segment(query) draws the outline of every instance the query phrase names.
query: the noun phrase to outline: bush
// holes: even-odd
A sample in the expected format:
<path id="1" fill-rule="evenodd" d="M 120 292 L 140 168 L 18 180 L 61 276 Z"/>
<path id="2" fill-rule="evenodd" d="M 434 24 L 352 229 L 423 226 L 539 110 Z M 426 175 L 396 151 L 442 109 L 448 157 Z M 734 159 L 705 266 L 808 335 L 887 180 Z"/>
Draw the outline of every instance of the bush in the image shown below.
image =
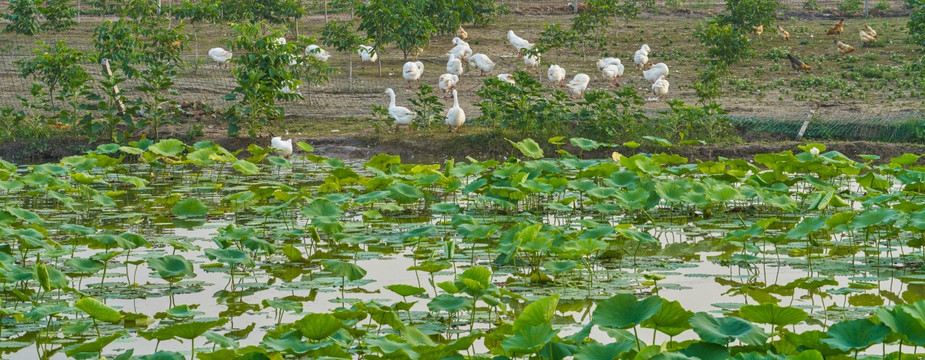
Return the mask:
<path id="1" fill-rule="evenodd" d="M 911 41 L 921 46 L 925 46 L 925 0 L 907 0 L 907 4 L 913 9 L 910 15 L 910 18 L 907 24 L 909 31 Z"/>
<path id="2" fill-rule="evenodd" d="M 558 135 L 579 136 L 609 142 L 636 140 L 643 136 L 651 135 L 677 141 L 688 139 L 696 139 L 708 141 L 724 141 L 730 129 L 718 106 L 712 103 L 703 108 L 685 104 L 679 101 L 671 102 L 672 111 L 663 113 L 658 117 L 649 117 L 643 109 L 644 100 L 633 87 L 622 87 L 614 92 L 600 90 L 586 91 L 584 101 L 573 102 L 563 91 L 557 89 L 551 94 L 543 91 L 541 83 L 523 71 L 513 74 L 517 85 L 506 83 L 493 78 L 485 80 L 485 86 L 476 93 L 483 99 L 477 104 L 483 115 L 475 121 L 504 130 L 517 131 L 525 137 L 545 137 Z"/>
<path id="3" fill-rule="evenodd" d="M 863 0 L 844 0 L 837 5 L 838 10 L 844 15 L 849 16 L 853 16 L 859 14 L 863 9 Z"/>
<path id="4" fill-rule="evenodd" d="M 708 58 L 727 65 L 731 65 L 751 56 L 753 52 L 750 41 L 744 32 L 736 31 L 734 27 L 730 24 L 721 24 L 713 20 L 710 20 L 699 28 L 694 34 L 707 49 L 707 54 Z"/>
<path id="5" fill-rule="evenodd" d="M 768 27 L 774 22 L 774 17 L 779 5 L 779 1 L 775 0 L 726 0 L 727 7 L 725 12 L 716 18 L 720 25 L 731 25 L 736 32 L 752 33 L 754 27 L 761 25 Z"/>

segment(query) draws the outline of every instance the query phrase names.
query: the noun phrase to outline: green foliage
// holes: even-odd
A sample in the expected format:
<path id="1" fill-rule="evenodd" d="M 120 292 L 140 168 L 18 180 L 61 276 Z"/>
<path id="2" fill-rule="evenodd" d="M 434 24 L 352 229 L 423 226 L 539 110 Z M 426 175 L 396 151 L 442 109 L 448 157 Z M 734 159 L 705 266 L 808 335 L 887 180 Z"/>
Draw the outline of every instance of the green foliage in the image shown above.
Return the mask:
<path id="1" fill-rule="evenodd" d="M 204 9 L 215 8 L 219 17 L 215 20 L 231 23 L 250 22 L 258 23 L 265 22 L 272 24 L 284 24 L 289 23 L 301 18 L 304 14 L 305 9 L 298 0 L 241 0 L 233 1 L 208 0 L 200 2 Z M 215 14 L 211 11 L 204 11 L 203 14 Z"/>
<path id="2" fill-rule="evenodd" d="M 363 39 L 353 30 L 355 26 L 354 22 L 334 19 L 326 23 L 321 36 L 322 44 L 328 47 L 334 48 L 336 51 L 351 54 L 357 50 L 359 45 L 363 44 Z"/>
<path id="3" fill-rule="evenodd" d="M 60 32 L 68 29 L 77 23 L 73 19 L 76 10 L 72 4 L 73 0 L 46 0 L 38 6 L 39 13 L 41 13 L 44 20 L 40 27 L 42 31 Z"/>
<path id="4" fill-rule="evenodd" d="M 358 27 L 360 31 L 364 31 L 374 43 L 374 50 L 381 54 L 385 45 L 394 43 L 407 59 L 408 55 L 417 53 L 427 47 L 433 34 L 454 34 L 458 26 L 465 23 L 472 23 L 483 25 L 490 23 L 493 16 L 502 11 L 503 7 L 489 0 L 467 0 L 463 1 L 449 0 L 408 0 L 404 1 L 384 0 L 371 0 L 364 3 L 359 3 L 356 8 L 356 15 L 361 19 Z"/>
<path id="5" fill-rule="evenodd" d="M 50 112 L 55 114 L 55 120 L 64 124 L 75 125 L 79 118 L 80 99 L 89 95 L 89 91 L 91 78 L 81 65 L 87 59 L 85 54 L 67 46 L 63 40 L 51 46 L 43 42 L 39 42 L 39 47 L 32 52 L 36 57 L 20 59 L 16 63 L 23 78 L 30 77 L 35 81 L 33 88 L 40 86 L 44 98 L 36 99 L 39 103 L 34 103 L 29 107 L 40 111 L 36 115 Z M 68 105 L 68 110 L 62 110 L 55 101 Z"/>
<path id="6" fill-rule="evenodd" d="M 409 101 L 413 106 L 413 110 L 421 124 L 427 127 L 432 126 L 436 120 L 436 124 L 443 125 L 439 118 L 445 107 L 438 97 L 433 94 L 433 88 L 427 84 L 422 84 L 419 85 L 414 98 L 410 98 Z"/>
<path id="7" fill-rule="evenodd" d="M 736 64 L 736 63 L 751 56 L 753 51 L 751 41 L 747 35 L 748 32 L 742 30 L 732 24 L 726 23 L 712 19 L 703 24 L 696 30 L 694 34 L 707 49 L 707 58 L 711 61 L 722 63 L 728 65 Z"/>
<path id="8" fill-rule="evenodd" d="M 863 0 L 843 0 L 837 4 L 837 8 L 839 12 L 846 16 L 854 16 L 862 12 L 864 4 Z"/>
<path id="9" fill-rule="evenodd" d="M 275 105 L 278 99 L 293 100 L 301 97 L 296 94 L 286 94 L 278 90 L 286 86 L 290 86 L 300 73 L 306 74 L 307 68 L 298 68 L 314 57 L 296 55 L 299 51 L 295 42 L 290 42 L 284 45 L 277 43 L 275 39 L 282 35 L 278 31 L 265 36 L 260 36 L 260 26 L 256 24 L 242 23 L 233 25 L 234 38 L 230 41 L 233 52 L 245 53 L 249 56 L 234 56 L 231 61 L 236 66 L 232 71 L 238 85 L 224 98 L 229 101 L 238 100 L 225 114 L 225 120 L 229 122 L 228 135 L 237 135 L 244 125 L 250 137 L 256 136 L 263 126 L 284 116 L 283 108 Z"/>
<path id="10" fill-rule="evenodd" d="M 754 28 L 762 25 L 768 28 L 773 24 L 775 15 L 780 4 L 779 0 L 726 0 L 726 10 L 715 18 L 721 25 L 731 25 L 736 32 L 745 33 L 752 33 Z"/>
<path id="11" fill-rule="evenodd" d="M 912 42 L 924 47 L 925 47 L 925 1 L 911 0 L 907 0 L 909 7 L 912 8 L 907 26 L 909 30 L 910 37 Z"/>
<path id="12" fill-rule="evenodd" d="M 492 79 L 485 80 L 485 86 L 476 93 L 482 100 L 476 104 L 482 111 L 482 116 L 476 120 L 501 129 L 518 131 L 525 136 L 538 136 L 542 137 L 565 133 L 576 136 L 583 136 L 598 140 L 612 141 L 616 139 L 631 140 L 646 135 L 653 135 L 679 141 L 690 139 L 717 141 L 724 139 L 731 129 L 719 106 L 711 102 L 703 107 L 687 105 L 680 101 L 670 102 L 671 111 L 652 118 L 641 109 L 645 100 L 631 87 L 622 87 L 614 93 L 598 90 L 586 93 L 584 101 L 572 102 L 563 91 L 557 90 L 550 95 L 543 91 L 541 83 L 525 72 L 513 73 L 517 86 Z"/>
<path id="13" fill-rule="evenodd" d="M 8 13 L 3 14 L 2 18 L 10 22 L 6 26 L 4 31 L 28 36 L 32 36 L 36 34 L 40 31 L 40 26 L 38 18 L 40 14 L 34 0 L 10 0 Z"/>

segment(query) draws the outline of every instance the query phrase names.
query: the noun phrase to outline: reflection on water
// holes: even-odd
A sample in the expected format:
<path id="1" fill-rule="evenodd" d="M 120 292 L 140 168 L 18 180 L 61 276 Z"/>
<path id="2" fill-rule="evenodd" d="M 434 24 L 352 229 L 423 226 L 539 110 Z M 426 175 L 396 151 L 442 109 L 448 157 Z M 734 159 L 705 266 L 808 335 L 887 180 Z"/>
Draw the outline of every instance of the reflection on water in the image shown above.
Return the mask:
<path id="1" fill-rule="evenodd" d="M 321 178 L 315 164 L 296 163 L 297 172 L 284 169 L 259 181 L 229 178 L 214 169 L 193 179 L 180 175 L 161 177 L 146 190 L 123 194 L 117 209 L 87 208 L 64 211 L 53 202 L 25 196 L 15 198 L 54 224 L 73 223 L 117 233 L 127 231 L 138 233 L 157 245 L 112 258 L 102 287 L 99 273 L 71 284 L 74 288 L 105 300 L 105 304 L 126 312 L 146 315 L 153 320 L 146 327 L 155 328 L 165 321 L 154 317 L 176 305 L 196 306 L 200 318 L 229 318 L 225 331 L 255 328 L 238 339 L 242 346 L 259 345 L 265 333 L 281 322 L 293 322 L 305 313 L 326 312 L 352 302 L 377 301 L 386 305 L 405 300 L 384 287 L 404 283 L 427 289 L 425 297 L 433 297 L 435 284 L 451 280 L 472 263 L 494 267 L 493 283 L 531 300 L 558 293 L 562 299 L 555 323 L 563 328 L 563 335 L 576 332 L 594 309 L 594 302 L 618 293 L 653 294 L 679 301 L 688 311 L 733 314 L 742 305 L 771 301 L 806 309 L 812 319 L 794 330 L 823 330 L 833 322 L 868 316 L 872 307 L 925 297 L 923 278 L 895 258 L 918 252 L 899 243 L 879 243 L 880 248 L 850 247 L 855 239 L 843 234 L 832 237 L 825 246 L 811 248 L 805 241 L 776 244 L 754 241 L 739 247 L 723 240 L 727 233 L 748 227 L 740 218 L 727 215 L 680 217 L 667 205 L 652 212 L 654 223 L 638 214 L 606 217 L 559 212 L 554 214 L 471 212 L 480 223 L 501 225 L 502 229 L 527 221 L 541 221 L 568 232 L 586 228 L 583 220 L 611 224 L 632 223 L 657 239 L 661 246 L 619 248 L 615 244 L 591 259 L 594 280 L 589 288 L 586 270 L 579 266 L 548 281 L 530 282 L 528 254 L 502 266 L 498 262 L 498 232 L 489 243 L 464 240 L 451 226 L 449 216 L 362 205 L 353 208 L 340 218 L 349 237 L 335 238 L 327 235 L 317 244 L 305 230 L 311 221 L 297 208 L 274 209 L 279 199 L 236 205 L 234 197 L 274 192 L 277 176 L 292 190 L 319 185 Z M 215 240 L 228 225 L 254 230 L 255 237 L 275 245 L 273 253 L 248 249 L 258 266 L 247 270 L 235 269 L 233 292 L 227 266 L 214 266 L 203 250 L 219 248 Z M 194 193 L 211 208 L 222 210 L 203 223 L 177 221 L 157 199 Z M 144 263 L 146 259 L 176 252 L 192 262 L 197 275 L 170 286 Z M 314 262 L 289 260 L 280 248 L 289 244 L 306 259 L 342 258 L 368 271 L 363 280 L 347 281 L 342 299 L 341 279 Z M 134 348 L 136 355 L 167 349 L 189 354 L 189 345 L 172 339 L 161 343 L 142 339 L 132 327 L 129 335 L 107 348 L 107 355 Z M 450 259 L 454 266 L 433 275 L 407 269 L 427 259 Z M 302 312 L 283 311 L 281 319 L 274 308 L 263 305 L 264 300 L 291 299 L 302 304 Z M 4 322 L 3 339 L 11 339 L 40 330 L 37 326 Z M 426 299 L 415 298 L 409 313 L 398 312 L 421 322 L 429 313 Z M 40 352 L 38 344 L 3 356 L 12 359 L 34 359 Z M 429 225 L 436 227 L 424 240 L 402 240 L 409 231 Z M 791 285 L 813 276 L 835 281 L 820 288 Z M 82 246 L 73 254 L 63 254 L 62 260 L 72 257 L 88 258 L 100 251 Z M 188 242 L 199 249 L 179 249 L 165 240 Z M 478 210 L 486 206 L 468 198 L 458 202 Z M 591 336 L 606 343 L 609 336 L 596 328 Z M 672 340 L 697 338 L 690 330 Z M 665 276 L 656 282 L 645 278 L 645 273 Z M 669 340 L 663 334 L 655 334 L 655 344 Z M 490 329 L 493 325 L 483 320 L 475 328 Z M 802 218 L 781 216 L 782 220 L 796 223 Z M 17 302 L 7 293 L 3 306 Z M 226 183 L 221 189 L 210 184 L 219 179 Z M 640 337 L 649 340 L 651 330 L 642 330 Z M 449 255 L 445 241 L 456 243 Z M 66 358 L 61 351 L 50 358 Z M 478 341 L 476 351 L 487 350 Z M 202 340 L 196 346 L 211 347 Z M 128 279 L 139 286 L 127 286 Z"/>

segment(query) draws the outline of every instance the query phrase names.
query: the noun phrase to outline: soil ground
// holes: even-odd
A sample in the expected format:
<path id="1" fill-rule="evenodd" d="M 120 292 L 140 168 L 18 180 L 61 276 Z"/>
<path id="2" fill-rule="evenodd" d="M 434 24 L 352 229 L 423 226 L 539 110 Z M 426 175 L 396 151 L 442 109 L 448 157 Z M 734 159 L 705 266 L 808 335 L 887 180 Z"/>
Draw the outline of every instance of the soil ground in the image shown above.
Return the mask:
<path id="1" fill-rule="evenodd" d="M 814 118 L 851 121 L 898 121 L 921 116 L 925 81 L 915 73 L 909 73 L 907 65 L 921 57 L 921 50 L 906 42 L 905 17 L 849 18 L 839 39 L 856 47 L 857 51 L 844 57 L 837 53 L 831 37 L 824 33 L 835 21 L 833 16 L 782 12 L 778 22 L 792 34 L 790 42 L 777 38 L 775 29 L 767 29 L 757 40 L 757 56 L 734 67 L 720 103 L 733 117 L 801 121 L 816 104 L 822 105 Z M 385 123 L 369 120 L 372 105 L 386 106 L 389 98 L 381 92 L 388 86 L 398 91 L 398 105 L 410 106 L 408 99 L 414 95 L 400 75 L 404 59 L 400 51 L 389 46 L 381 56 L 382 76 L 378 76 L 378 67 L 359 69 L 359 59 L 354 53 L 352 84 L 347 75 L 350 66 L 347 54 L 333 53 L 330 63 L 341 68 L 329 84 L 302 90 L 308 100 L 283 104 L 288 116 L 263 134 L 287 136 L 314 144 L 321 154 L 360 159 L 383 151 L 402 155 L 405 161 L 509 155 L 510 146 L 496 130 L 467 124 L 460 135 L 445 133 L 445 128 L 417 129 L 413 135 L 386 133 Z M 621 57 L 627 68 L 620 84 L 634 87 L 647 97 L 650 85 L 632 65 L 632 53 L 645 42 L 653 49 L 650 62 L 664 62 L 670 66 L 671 98 L 695 104 L 696 98 L 692 87 L 703 64 L 704 49 L 691 34 L 711 12 L 672 10 L 613 24 L 606 30 L 611 45 L 602 53 L 577 49 L 554 50 L 544 55 L 540 78 L 546 83 L 545 70 L 553 62 L 567 68 L 568 79 L 580 72 L 593 76 L 590 88 L 607 88 L 594 66 L 597 59 L 604 55 Z M 473 51 L 487 54 L 498 64 L 490 76 L 525 68 L 506 41 L 505 33 L 512 28 L 522 37 L 535 42 L 544 25 L 558 23 L 567 28 L 574 15 L 557 6 L 520 7 L 485 27 L 467 27 Z M 206 104 L 219 111 L 229 104 L 220 99 L 235 86 L 227 69 L 217 69 L 205 55 L 210 47 L 223 46 L 231 31 L 224 25 L 186 25 L 186 30 L 198 34 L 185 58 L 193 66 L 176 82 L 183 101 Z M 20 162 L 50 161 L 92 146 L 87 141 L 59 131 L 46 138 L 11 141 L 0 144 L 0 158 Z M 0 96 L 0 106 L 16 106 L 16 96 L 28 93 L 28 80 L 19 78 L 13 61 L 29 55 L 35 40 L 0 33 L 0 48 L 9 50 L 0 55 Z M 205 114 L 162 129 L 163 134 L 191 141 L 210 140 L 234 148 L 254 142 L 269 143 L 264 139 L 229 138 L 218 116 Z M 755 153 L 796 148 L 791 135 L 736 134 L 748 143 L 732 146 L 708 146 L 689 149 L 694 158 L 725 157 L 747 157 Z M 451 36 L 435 36 L 420 60 L 426 65 L 422 81 L 436 87 L 437 78 L 446 71 L 443 53 L 451 47 Z M 97 17 L 86 17 L 72 30 L 56 35 L 41 35 L 43 41 L 66 40 L 68 45 L 84 51 L 92 50 L 93 29 L 104 19 Z M 849 154 L 876 153 L 884 157 L 908 151 L 925 152 L 920 146 L 846 141 L 831 147 Z M 470 120 L 479 115 L 475 91 L 483 84 L 476 71 L 463 74 L 459 85 L 460 101 Z M 289 39 L 298 34 L 318 37 L 324 24 L 323 15 L 310 15 L 286 33 Z M 862 47 L 857 32 L 865 23 L 877 28 L 881 40 L 875 47 Z M 781 54 L 793 53 L 814 67 L 810 73 L 795 73 Z M 666 103 L 649 102 L 644 109 L 654 112 L 668 110 Z M 98 71 L 98 66 L 87 64 L 92 71 Z"/>

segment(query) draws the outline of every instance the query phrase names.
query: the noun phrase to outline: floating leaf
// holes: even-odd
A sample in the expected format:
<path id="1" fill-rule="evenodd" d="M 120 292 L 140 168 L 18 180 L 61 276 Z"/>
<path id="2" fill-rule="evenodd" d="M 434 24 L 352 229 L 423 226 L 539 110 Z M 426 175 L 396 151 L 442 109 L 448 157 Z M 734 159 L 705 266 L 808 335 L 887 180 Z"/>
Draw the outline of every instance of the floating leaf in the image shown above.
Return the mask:
<path id="1" fill-rule="evenodd" d="M 178 217 L 202 217 L 208 214 L 208 208 L 199 200 L 195 198 L 187 198 L 178 202 L 173 206 L 172 211 L 173 214 Z"/>

